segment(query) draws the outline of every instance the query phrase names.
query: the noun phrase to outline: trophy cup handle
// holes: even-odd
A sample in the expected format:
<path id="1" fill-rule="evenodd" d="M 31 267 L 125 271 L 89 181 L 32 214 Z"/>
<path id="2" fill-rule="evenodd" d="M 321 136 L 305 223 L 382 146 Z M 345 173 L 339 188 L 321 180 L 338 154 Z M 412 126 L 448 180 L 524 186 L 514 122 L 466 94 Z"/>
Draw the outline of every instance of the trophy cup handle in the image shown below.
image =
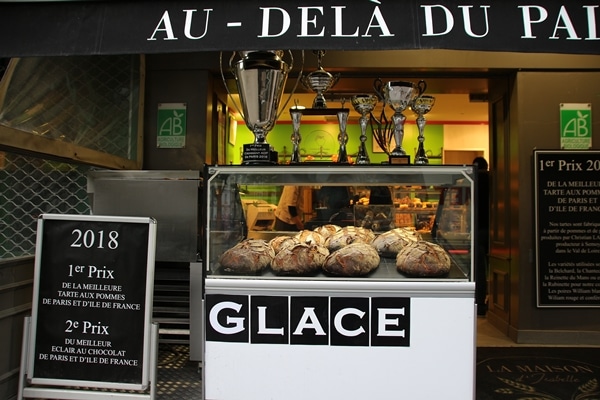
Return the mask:
<path id="1" fill-rule="evenodd" d="M 230 92 L 227 85 L 226 79 L 224 75 L 223 66 L 223 54 L 221 51 L 219 55 L 219 60 L 220 72 L 223 84 L 229 98 L 238 114 L 243 115 L 242 109 L 237 103 Z M 232 64 L 236 54 L 235 50 L 231 56 L 229 60 L 229 64 L 230 70 L 233 70 L 233 66 Z"/>
<path id="2" fill-rule="evenodd" d="M 281 115 L 286 109 L 287 105 L 295 93 L 298 86 L 302 79 L 304 62 L 304 49 L 301 52 L 301 61 L 302 63 L 297 78 L 290 94 L 281 108 L 280 112 L 277 116 L 278 120 Z M 293 55 L 291 50 L 287 50 L 291 58 L 289 69 L 289 71 L 292 71 L 294 60 Z"/>
<path id="3" fill-rule="evenodd" d="M 382 101 L 384 100 L 383 91 L 383 86 L 384 86 L 383 82 L 380 78 L 376 78 L 374 81 L 373 86 L 375 93 L 381 102 Z"/>
<path id="4" fill-rule="evenodd" d="M 230 99 L 236 111 L 241 115 L 243 115 L 242 108 L 235 100 L 228 88 L 226 79 L 224 75 L 223 64 L 223 52 L 220 52 L 219 57 L 219 63 L 221 78 L 229 99 Z M 302 50 L 302 65 L 296 81 L 290 95 L 285 102 L 281 110 L 277 116 L 279 118 L 289 102 L 295 92 L 300 81 L 302 77 L 302 71 L 304 63 L 304 50 Z M 229 59 L 229 66 L 230 70 L 234 70 L 233 66 L 235 57 L 238 53 L 235 51 L 233 51 Z M 290 71 L 292 70 L 294 62 L 293 54 L 291 50 L 288 50 L 291 60 L 288 69 Z"/>
<path id="5" fill-rule="evenodd" d="M 340 73 L 333 75 L 333 82 L 331 86 L 333 87 L 334 86 L 337 84 L 341 76 L 341 74 Z"/>
<path id="6" fill-rule="evenodd" d="M 425 80 L 420 80 L 417 85 L 418 90 L 418 94 L 417 97 L 419 97 L 425 92 L 427 88 L 427 84 Z"/>

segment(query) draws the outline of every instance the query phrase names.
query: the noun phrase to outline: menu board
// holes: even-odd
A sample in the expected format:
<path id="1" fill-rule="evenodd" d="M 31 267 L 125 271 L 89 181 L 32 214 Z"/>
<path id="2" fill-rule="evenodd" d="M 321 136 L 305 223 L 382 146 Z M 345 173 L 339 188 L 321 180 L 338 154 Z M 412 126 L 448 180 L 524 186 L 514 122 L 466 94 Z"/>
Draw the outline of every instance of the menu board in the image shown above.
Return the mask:
<path id="1" fill-rule="evenodd" d="M 148 361 L 153 288 L 156 221 L 150 218 L 59 215 L 44 215 L 39 218 L 35 266 L 33 310 L 28 369 L 33 384 L 55 384 L 65 386 L 74 386 L 145 389 L 148 383 Z"/>
<path id="2" fill-rule="evenodd" d="M 534 151 L 535 191 L 535 236 L 537 271 L 537 307 L 600 307 L 600 151 L 540 151 Z"/>

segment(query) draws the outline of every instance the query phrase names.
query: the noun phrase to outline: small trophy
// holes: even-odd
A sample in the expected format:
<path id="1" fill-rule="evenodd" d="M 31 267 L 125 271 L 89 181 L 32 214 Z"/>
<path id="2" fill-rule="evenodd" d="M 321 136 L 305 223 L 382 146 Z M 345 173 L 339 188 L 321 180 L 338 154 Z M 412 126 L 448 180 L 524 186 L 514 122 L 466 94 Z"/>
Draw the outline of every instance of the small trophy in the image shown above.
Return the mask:
<path id="1" fill-rule="evenodd" d="M 312 108 L 319 109 L 327 108 L 326 99 L 325 101 L 324 93 L 333 87 L 338 81 L 340 77 L 340 74 L 333 75 L 323 69 L 322 64 L 322 58 L 325 54 L 324 50 L 313 51 L 317 55 L 318 69 L 304 76 L 302 76 L 301 81 L 304 86 L 317 94 L 313 102 Z"/>
<path id="2" fill-rule="evenodd" d="M 340 130 L 338 136 L 338 141 L 340 146 L 338 152 L 337 163 L 349 163 L 348 157 L 347 150 L 348 135 L 346 131 L 347 122 L 349 113 L 349 110 L 343 108 L 337 112 L 337 116 Z"/>
<path id="3" fill-rule="evenodd" d="M 267 134 L 273 128 L 278 117 L 279 104 L 289 72 L 293 63 L 293 55 L 290 65 L 282 60 L 283 51 L 279 50 L 271 51 L 245 51 L 239 52 L 240 59 L 234 64 L 234 59 L 238 53 L 234 52 L 229 61 L 229 65 L 235 77 L 240 101 L 243 109 L 242 115 L 247 126 L 254 134 L 254 144 L 243 144 L 242 164 L 278 164 L 277 154 L 266 141 Z M 226 90 L 227 87 L 221 64 L 221 73 Z"/>
<path id="4" fill-rule="evenodd" d="M 391 116 L 394 128 L 394 138 L 397 146 L 392 150 L 389 156 L 389 160 L 390 164 L 410 164 L 410 157 L 402 147 L 402 143 L 404 136 L 404 125 L 406 118 L 403 112 L 413 101 L 415 97 L 422 95 L 426 88 L 426 83 L 422 79 L 417 86 L 414 83 L 405 81 L 392 81 L 388 82 L 384 85 L 379 78 L 374 81 L 374 89 L 378 96 L 383 99 L 385 105 L 389 105 L 395 113 Z"/>
<path id="5" fill-rule="evenodd" d="M 301 110 L 295 107 L 290 110 L 290 114 L 292 119 L 293 129 L 291 140 L 293 145 L 293 149 L 290 163 L 295 164 L 301 162 L 300 147 L 301 137 L 300 130 L 300 126 L 302 114 Z"/>
<path id="6" fill-rule="evenodd" d="M 369 117 L 368 117 L 375 107 L 378 101 L 377 96 L 369 94 L 360 94 L 352 97 L 351 101 L 354 108 L 361 116 L 359 122 L 361 128 L 360 143 L 359 150 L 357 155 L 356 164 L 370 164 L 370 160 L 367 152 L 365 143 L 366 141 L 366 134 L 367 124 L 369 121 Z"/>
<path id="7" fill-rule="evenodd" d="M 428 95 L 421 95 L 415 99 L 411 107 L 412 111 L 417 115 L 416 121 L 418 129 L 418 136 L 419 146 L 415 158 L 414 164 L 421 165 L 430 164 L 424 148 L 424 129 L 426 124 L 426 120 L 424 116 L 426 114 L 433 108 L 435 101 L 435 97 Z"/>

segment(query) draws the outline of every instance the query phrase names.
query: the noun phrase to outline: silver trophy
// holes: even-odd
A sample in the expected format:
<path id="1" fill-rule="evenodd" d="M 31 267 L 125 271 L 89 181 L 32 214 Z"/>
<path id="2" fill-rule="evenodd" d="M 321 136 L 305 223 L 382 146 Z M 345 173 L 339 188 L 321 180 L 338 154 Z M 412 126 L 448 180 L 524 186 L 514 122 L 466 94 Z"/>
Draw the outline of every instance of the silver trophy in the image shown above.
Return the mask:
<path id="1" fill-rule="evenodd" d="M 243 112 L 240 111 L 236 103 L 228 92 L 234 104 L 244 119 L 247 126 L 254 134 L 254 144 L 244 144 L 243 159 L 243 164 L 260 164 L 277 163 L 277 153 L 272 150 L 266 139 L 268 133 L 272 130 L 278 117 L 278 111 L 281 98 L 289 72 L 292 68 L 293 57 L 290 51 L 292 59 L 289 66 L 282 58 L 284 53 L 281 49 L 270 51 L 248 51 L 234 52 L 229 61 L 230 68 L 234 75 Z M 221 64 L 221 73 L 226 90 L 227 86 Z M 239 60 L 235 61 L 236 56 L 240 56 Z"/>
<path id="2" fill-rule="evenodd" d="M 347 150 L 348 135 L 346 131 L 347 122 L 349 113 L 349 110 L 342 108 L 337 112 L 337 116 L 340 130 L 338 136 L 338 141 L 340 146 L 338 152 L 337 163 L 349 163 L 348 157 Z"/>
<path id="3" fill-rule="evenodd" d="M 410 158 L 402 146 L 404 135 L 404 125 L 406 118 L 403 112 L 413 101 L 417 97 L 422 95 L 426 88 L 426 83 L 422 79 L 416 86 L 414 83 L 405 81 L 391 81 L 384 84 L 379 78 L 374 81 L 374 88 L 378 96 L 384 101 L 384 105 L 389 105 L 395 113 L 391 116 L 394 128 L 394 137 L 396 144 L 395 148 L 390 152 L 390 163 L 395 164 L 410 164 Z"/>
<path id="4" fill-rule="evenodd" d="M 293 149 L 291 159 L 292 164 L 301 163 L 300 147 L 301 137 L 300 131 L 300 127 L 302 112 L 297 106 L 290 110 L 290 114 L 292 119 L 293 129 L 291 140 L 293 145 Z"/>
<path id="5" fill-rule="evenodd" d="M 419 146 L 415 156 L 414 164 L 421 165 L 430 164 L 424 148 L 424 129 L 426 124 L 426 120 L 424 116 L 426 114 L 433 108 L 435 101 L 435 97 L 428 95 L 422 95 L 414 99 L 412 106 L 410 106 L 412 110 L 417 116 L 416 122 L 418 129 L 418 136 Z"/>
<path id="6" fill-rule="evenodd" d="M 369 116 L 375 107 L 378 101 L 377 96 L 370 94 L 360 94 L 352 97 L 351 101 L 354 108 L 361 116 L 359 122 L 361 130 L 359 150 L 357 155 L 356 164 L 370 164 L 370 159 L 366 147 L 366 131 L 369 120 Z"/>
<path id="7" fill-rule="evenodd" d="M 333 87 L 338 81 L 340 77 L 340 74 L 333 75 L 322 68 L 322 58 L 326 52 L 322 50 L 314 51 L 317 55 L 318 69 L 306 75 L 302 76 L 301 81 L 304 86 L 317 94 L 313 102 L 312 108 L 322 109 L 327 108 L 326 101 L 324 95 L 324 93 Z"/>

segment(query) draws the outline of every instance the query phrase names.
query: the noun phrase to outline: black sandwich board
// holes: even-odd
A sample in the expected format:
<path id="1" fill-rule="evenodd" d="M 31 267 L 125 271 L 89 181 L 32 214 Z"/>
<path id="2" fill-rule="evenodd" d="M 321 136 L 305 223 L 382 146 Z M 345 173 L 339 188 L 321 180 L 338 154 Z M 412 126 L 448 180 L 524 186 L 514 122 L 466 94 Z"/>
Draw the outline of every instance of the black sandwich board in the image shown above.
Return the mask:
<path id="1" fill-rule="evenodd" d="M 131 217 L 44 214 L 38 220 L 32 314 L 29 330 L 26 326 L 23 349 L 27 383 L 33 385 L 41 385 L 128 390 L 147 390 L 153 366 L 150 359 L 155 356 L 157 328 L 151 322 L 152 309 L 156 232 L 156 220 L 151 218 Z"/>

